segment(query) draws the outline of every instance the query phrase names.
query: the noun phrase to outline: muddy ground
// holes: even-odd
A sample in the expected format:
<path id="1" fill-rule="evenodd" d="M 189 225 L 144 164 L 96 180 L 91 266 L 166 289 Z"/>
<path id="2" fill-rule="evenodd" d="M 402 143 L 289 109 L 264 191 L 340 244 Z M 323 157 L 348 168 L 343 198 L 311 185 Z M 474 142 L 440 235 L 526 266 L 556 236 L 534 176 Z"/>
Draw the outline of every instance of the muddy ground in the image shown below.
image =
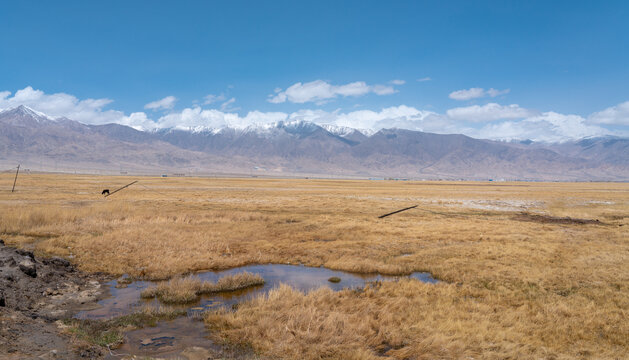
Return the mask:
<path id="1" fill-rule="evenodd" d="M 217 346 L 203 336 L 204 324 L 199 321 L 187 321 L 185 317 L 161 327 L 138 329 L 129 328 L 125 335 L 125 344 L 119 349 L 107 349 L 70 334 L 67 320 L 79 312 L 101 308 L 97 302 L 110 296 L 109 286 L 103 285 L 111 279 L 106 274 L 87 274 L 79 271 L 65 259 L 54 257 L 50 258 L 36 257 L 31 251 L 9 247 L 0 239 L 0 359 L 116 359 L 159 358 L 163 357 L 194 360 L 207 359 L 246 359 L 257 358 L 249 348 Z M 142 345 L 146 340 L 171 339 L 172 344 L 160 344 L 151 353 L 149 345 L 139 356 L 126 353 L 135 350 L 127 343 L 142 335 Z M 192 331 L 196 337 L 190 340 L 190 333 L 186 336 L 179 333 L 191 326 L 195 327 Z M 108 327 L 107 320 L 96 325 L 87 320 L 91 327 Z M 184 323 L 183 328 L 176 328 L 180 322 Z"/>
<path id="2" fill-rule="evenodd" d="M 589 224 L 608 225 L 597 219 L 583 219 L 567 217 L 556 217 L 548 215 L 532 214 L 524 212 L 517 215 L 513 217 L 514 220 L 523 221 L 535 222 L 543 224 L 551 224 L 582 225 Z"/>
<path id="3" fill-rule="evenodd" d="M 17 249 L 7 246 L 0 239 L 0 359 L 88 359 L 99 358 L 105 355 L 101 348 L 79 341 L 64 333 L 61 320 L 69 318 L 76 312 L 97 307 L 97 301 L 108 295 L 108 291 L 100 285 L 105 276 L 97 274 L 85 274 L 78 271 L 65 259 L 57 258 L 38 258 L 31 251 Z"/>

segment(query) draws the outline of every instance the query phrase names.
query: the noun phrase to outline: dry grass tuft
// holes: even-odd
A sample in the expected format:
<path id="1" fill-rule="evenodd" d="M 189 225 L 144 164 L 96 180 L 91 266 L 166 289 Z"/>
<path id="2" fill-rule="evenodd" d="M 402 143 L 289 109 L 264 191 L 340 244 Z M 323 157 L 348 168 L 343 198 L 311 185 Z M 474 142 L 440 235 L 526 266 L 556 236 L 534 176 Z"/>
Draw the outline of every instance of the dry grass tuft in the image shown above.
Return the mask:
<path id="1" fill-rule="evenodd" d="M 182 309 L 178 308 L 174 308 L 169 306 L 159 305 L 144 305 L 138 312 L 147 316 L 152 316 L 158 318 L 174 318 L 182 314 Z"/>
<path id="2" fill-rule="evenodd" d="M 157 297 L 161 302 L 174 304 L 179 303 L 187 303 L 192 302 L 198 299 L 198 295 L 197 293 L 201 285 L 201 281 L 195 277 L 184 277 L 186 278 L 177 277 L 168 281 L 162 282 L 155 286 L 144 289 L 141 293 L 141 298 L 150 298 Z"/>
<path id="3" fill-rule="evenodd" d="M 254 274 L 246 272 L 233 275 L 222 277 L 215 283 L 203 281 L 196 277 L 190 276 L 183 278 L 177 277 L 168 281 L 162 282 L 155 286 L 144 289 L 141 293 L 141 298 L 152 298 L 156 297 L 161 301 L 165 303 L 176 304 L 187 303 L 196 301 L 201 294 L 235 291 L 253 286 L 263 285 L 266 281 L 258 274 Z"/>
<path id="4" fill-rule="evenodd" d="M 202 282 L 198 292 L 200 294 L 235 291 L 254 286 L 264 285 L 265 281 L 261 275 L 257 274 L 253 274 L 245 271 L 241 273 L 229 276 L 225 276 L 219 279 L 215 284 L 208 282 Z"/>

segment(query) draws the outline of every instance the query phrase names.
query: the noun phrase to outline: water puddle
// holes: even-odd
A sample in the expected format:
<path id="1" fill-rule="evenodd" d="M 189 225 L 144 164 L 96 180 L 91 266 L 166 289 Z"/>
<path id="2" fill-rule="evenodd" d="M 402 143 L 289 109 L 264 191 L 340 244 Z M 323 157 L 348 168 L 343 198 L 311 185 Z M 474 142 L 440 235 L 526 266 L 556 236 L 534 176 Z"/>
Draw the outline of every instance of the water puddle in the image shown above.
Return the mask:
<path id="1" fill-rule="evenodd" d="M 373 274 L 359 274 L 320 268 L 292 265 L 270 264 L 266 265 L 253 265 L 215 272 L 211 271 L 194 274 L 201 280 L 215 282 L 221 277 L 240 273 L 246 271 L 255 274 L 259 274 L 266 280 L 264 285 L 233 292 L 204 295 L 197 302 L 186 304 L 189 315 L 222 306 L 229 306 L 267 292 L 281 283 L 287 284 L 301 291 L 309 291 L 323 286 L 327 286 L 336 291 L 346 288 L 362 288 L 369 282 L 376 281 L 395 280 L 406 276 L 392 276 Z M 145 305 L 160 305 L 157 299 L 145 300 L 140 298 L 141 291 L 157 282 L 143 281 L 132 282 L 125 288 L 116 288 L 117 280 L 106 283 L 110 288 L 111 297 L 98 302 L 103 307 L 93 310 L 81 312 L 75 317 L 87 319 L 107 319 L 132 313 Z M 423 282 L 432 283 L 439 282 L 428 273 L 417 272 L 408 276 Z M 327 280 L 333 277 L 338 277 L 341 281 L 335 284 Z"/>
<path id="2" fill-rule="evenodd" d="M 125 344 L 115 351 L 119 354 L 142 356 L 158 356 L 162 358 L 176 357 L 182 359 L 182 352 L 193 347 L 216 348 L 208 338 L 203 322 L 199 320 L 201 314 L 206 311 L 223 307 L 229 308 L 235 304 L 265 293 L 283 283 L 302 291 L 309 291 L 325 286 L 337 291 L 346 288 L 363 288 L 368 282 L 394 280 L 405 277 L 410 277 L 423 282 L 432 283 L 439 282 L 428 273 L 414 273 L 408 276 L 390 276 L 374 274 L 358 274 L 321 268 L 292 265 L 269 264 L 247 266 L 216 272 L 211 271 L 194 274 L 201 280 L 215 282 L 221 277 L 240 273 L 244 271 L 260 275 L 266 280 L 264 285 L 233 292 L 203 295 L 198 301 L 180 306 L 187 310 L 187 316 L 170 321 L 159 322 L 156 327 L 135 330 L 126 333 Z M 106 319 L 133 313 L 146 305 L 161 305 L 157 299 L 144 300 L 140 298 L 141 291 L 157 282 L 143 281 L 133 282 L 122 288 L 117 287 L 117 281 L 106 283 L 110 286 L 111 297 L 100 301 L 101 308 L 79 313 L 76 317 L 86 319 Z M 328 281 L 334 277 L 340 278 L 339 282 Z"/>

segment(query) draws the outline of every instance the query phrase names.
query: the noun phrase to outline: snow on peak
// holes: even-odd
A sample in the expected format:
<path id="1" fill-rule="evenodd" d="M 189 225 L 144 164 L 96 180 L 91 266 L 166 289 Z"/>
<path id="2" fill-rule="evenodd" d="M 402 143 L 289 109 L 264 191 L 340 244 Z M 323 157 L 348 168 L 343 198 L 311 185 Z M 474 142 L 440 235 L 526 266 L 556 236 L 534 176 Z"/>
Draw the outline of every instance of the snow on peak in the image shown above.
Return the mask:
<path id="1" fill-rule="evenodd" d="M 341 137 L 345 137 L 350 135 L 356 132 L 362 133 L 364 135 L 369 137 L 375 133 L 373 130 L 365 129 L 358 129 L 350 127 L 334 125 L 335 124 L 322 124 L 320 126 L 329 132 L 333 134 Z"/>
<path id="2" fill-rule="evenodd" d="M 253 133 L 261 135 L 266 135 L 275 133 L 279 130 L 283 130 L 285 132 L 293 134 L 299 134 L 310 133 L 317 130 L 319 126 L 313 123 L 301 120 L 295 120 L 291 121 L 281 121 L 269 123 L 263 123 L 253 124 L 248 126 L 242 130 L 242 133 Z"/>
<path id="3" fill-rule="evenodd" d="M 261 136 L 275 136 L 284 133 L 301 136 L 311 134 L 319 129 L 323 129 L 335 135 L 342 137 L 346 137 L 358 132 L 366 136 L 373 136 L 374 131 L 366 129 L 358 129 L 350 127 L 331 124 L 319 124 L 309 121 L 301 119 L 289 119 L 266 123 L 256 123 L 246 126 L 236 126 L 228 124 L 224 126 L 217 127 L 200 125 L 188 127 L 181 127 L 177 126 L 169 128 L 153 129 L 153 132 L 171 132 L 176 130 L 194 133 L 203 133 L 215 135 L 228 132 L 233 132 L 239 134 L 255 134 Z M 24 105 L 20 105 L 11 109 L 0 110 L 0 116 L 7 117 L 5 116 L 16 117 L 19 119 L 30 118 L 38 123 L 44 123 L 48 121 L 60 121 L 62 118 L 57 119 Z"/>
<path id="4" fill-rule="evenodd" d="M 177 130 L 195 133 L 205 133 L 215 135 L 232 131 L 236 134 L 253 134 L 266 137 L 279 135 L 285 133 L 296 135 L 305 135 L 313 133 L 319 129 L 323 129 L 335 135 L 342 137 L 349 136 L 357 132 L 364 134 L 366 136 L 371 136 L 375 132 L 365 129 L 355 129 L 355 128 L 326 124 L 321 125 L 316 123 L 304 120 L 281 120 L 281 121 L 265 123 L 255 123 L 244 127 L 234 126 L 212 127 L 200 126 L 185 128 L 177 128 Z M 174 129 L 162 129 L 161 131 L 176 130 Z"/>
<path id="5" fill-rule="evenodd" d="M 41 117 L 49 120 L 53 119 L 41 112 L 35 110 L 29 107 L 24 105 L 21 105 L 13 109 L 7 110 L 13 112 L 17 114 L 25 115 L 35 117 Z"/>
<path id="6" fill-rule="evenodd" d="M 41 112 L 35 110 L 29 107 L 24 105 L 19 105 L 21 106 L 0 111 L 0 116 L 5 117 L 10 117 L 29 118 L 38 123 L 56 120 Z"/>

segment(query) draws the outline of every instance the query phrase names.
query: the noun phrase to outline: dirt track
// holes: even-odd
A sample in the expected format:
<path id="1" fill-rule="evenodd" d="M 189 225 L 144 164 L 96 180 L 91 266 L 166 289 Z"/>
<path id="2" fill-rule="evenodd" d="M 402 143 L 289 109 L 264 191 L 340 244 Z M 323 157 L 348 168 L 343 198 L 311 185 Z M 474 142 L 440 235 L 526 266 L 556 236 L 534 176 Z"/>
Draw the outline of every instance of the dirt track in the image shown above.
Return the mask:
<path id="1" fill-rule="evenodd" d="M 75 312 L 95 307 L 98 300 L 106 295 L 106 291 L 100 287 L 100 275 L 88 275 L 80 273 L 66 260 L 59 258 L 36 258 L 32 252 L 8 247 L 0 239 L 0 359 L 66 359 L 99 358 L 103 355 L 99 348 L 77 341 L 63 332 L 60 320 L 71 317 Z"/>

